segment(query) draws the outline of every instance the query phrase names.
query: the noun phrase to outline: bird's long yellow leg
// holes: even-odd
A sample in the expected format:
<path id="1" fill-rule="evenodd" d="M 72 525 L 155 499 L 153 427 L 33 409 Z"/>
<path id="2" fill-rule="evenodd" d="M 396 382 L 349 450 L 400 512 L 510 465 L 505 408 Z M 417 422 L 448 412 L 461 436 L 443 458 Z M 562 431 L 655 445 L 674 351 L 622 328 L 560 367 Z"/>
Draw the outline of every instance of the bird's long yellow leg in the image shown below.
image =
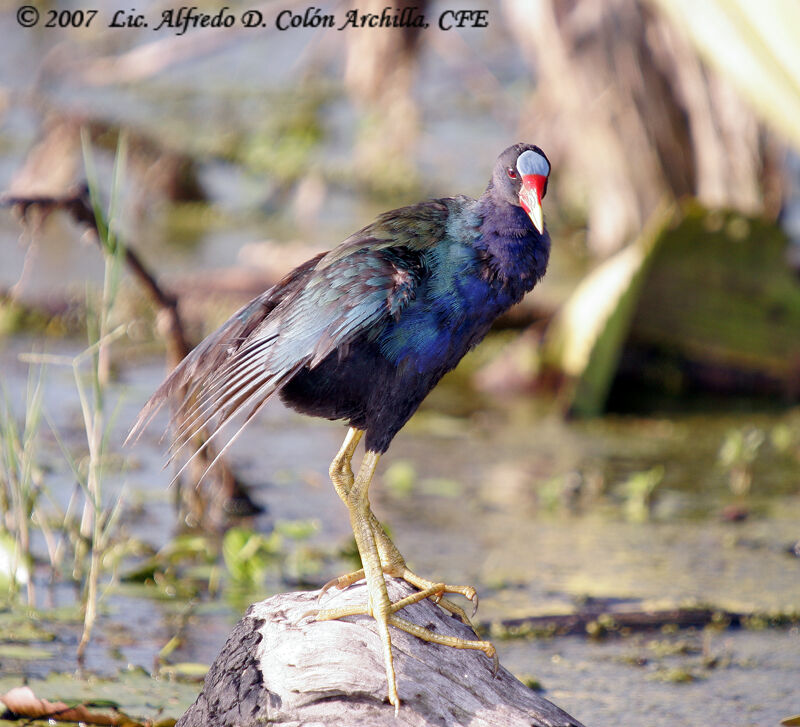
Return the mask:
<path id="1" fill-rule="evenodd" d="M 402 555 L 386 533 L 383 527 L 370 509 L 368 514 L 385 574 L 404 579 L 422 591 L 429 590 L 435 585 L 442 586 L 430 595 L 439 605 L 462 620 L 467 625 L 472 627 L 469 617 L 461 607 L 442 597 L 444 593 L 458 593 L 473 602 L 473 617 L 477 610 L 479 597 L 472 586 L 455 586 L 447 584 L 440 584 L 420 577 L 407 568 L 405 560 Z M 355 481 L 351 466 L 352 457 L 365 431 L 350 427 L 340 450 L 330 465 L 329 474 L 339 496 L 346 504 L 348 494 Z M 323 594 L 332 587 L 339 589 L 345 588 L 364 577 L 364 569 L 340 576 L 326 583 L 321 590 Z"/>
<path id="2" fill-rule="evenodd" d="M 348 494 L 354 483 L 354 477 L 351 466 L 352 457 L 365 431 L 350 427 L 340 450 L 329 467 L 329 475 L 340 498 L 346 503 Z"/>
<path id="3" fill-rule="evenodd" d="M 438 634 L 399 617 L 394 614 L 406 606 L 429 597 L 437 597 L 441 604 L 444 600 L 439 597 L 451 587 L 421 579 L 406 568 L 404 559 L 385 533 L 369 507 L 368 490 L 380 457 L 379 452 L 366 451 L 357 477 L 353 478 L 350 462 L 363 432 L 351 428 L 330 469 L 331 477 L 350 514 L 351 524 L 363 566 L 362 570 L 331 582 L 337 585 L 347 585 L 362 577 L 367 580 L 368 598 L 367 606 L 321 610 L 316 615 L 317 620 L 330 620 L 352 615 L 370 615 L 376 620 L 379 636 L 383 646 L 390 701 L 398 712 L 399 706 L 388 625 L 392 625 L 427 641 L 464 649 L 479 649 L 494 660 L 495 671 L 497 667 L 496 651 L 490 642 L 469 640 Z M 389 600 L 383 573 L 400 576 L 421 588 L 420 592 L 400 600 L 393 604 Z M 447 609 L 462 616 L 469 623 L 462 609 L 445 601 Z M 457 587 L 452 592 L 474 591 L 474 589 Z"/>
<path id="4" fill-rule="evenodd" d="M 379 554 L 369 515 L 368 489 L 380 456 L 377 452 L 367 451 L 353 485 L 347 494 L 346 503 L 350 516 L 351 524 L 362 563 L 368 591 L 368 603 L 362 612 L 371 616 L 375 619 L 384 654 L 384 660 L 388 684 L 389 700 L 397 712 L 399 705 L 391 646 L 391 641 L 388 628 L 391 608 Z M 322 611 L 316 617 L 321 620 L 339 617 L 334 613 Z"/>

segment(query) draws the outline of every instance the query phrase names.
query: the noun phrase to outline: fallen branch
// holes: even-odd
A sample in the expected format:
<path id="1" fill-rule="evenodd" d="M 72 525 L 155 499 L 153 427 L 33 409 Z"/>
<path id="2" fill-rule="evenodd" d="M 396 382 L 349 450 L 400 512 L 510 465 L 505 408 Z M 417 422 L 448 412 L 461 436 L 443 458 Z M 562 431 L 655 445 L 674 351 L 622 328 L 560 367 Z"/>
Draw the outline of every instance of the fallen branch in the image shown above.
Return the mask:
<path id="1" fill-rule="evenodd" d="M 800 613 L 740 613 L 711 607 L 687 607 L 659 610 L 623 610 L 612 607 L 589 608 L 576 613 L 525 617 L 478 624 L 479 630 L 494 639 L 580 635 L 594 637 L 616 634 L 624 635 L 668 628 L 682 629 L 701 628 L 713 625 L 721 628 L 760 627 L 768 626 L 781 627 L 794 625 L 800 622 Z"/>
<path id="2" fill-rule="evenodd" d="M 191 350 L 179 312 L 177 297 L 163 287 L 134 250 L 129 245 L 123 245 L 123 256 L 127 268 L 155 306 L 160 316 L 166 323 L 164 332 L 167 346 L 168 368 L 174 368 Z M 44 218 L 55 211 L 62 211 L 70 215 L 77 224 L 90 230 L 95 241 L 104 253 L 88 189 L 85 185 L 62 197 L 42 196 L 8 196 L 2 200 L 2 205 L 13 209 L 24 224 L 31 209 L 36 209 Z M 220 503 L 227 501 L 239 501 L 254 511 L 257 507 L 251 503 L 244 487 L 236 478 L 227 462 L 221 457 L 213 467 L 219 485 L 214 501 L 217 506 L 214 513 L 215 524 L 219 525 L 222 518 Z M 217 453 L 211 445 L 200 450 L 205 439 L 205 432 L 199 432 L 193 441 L 199 451 L 192 471 L 197 473 L 196 482 L 214 460 Z M 208 509 L 194 497 L 185 498 L 198 522 L 208 523 Z"/>
<path id="3" fill-rule="evenodd" d="M 595 637 L 612 633 L 626 633 L 671 627 L 682 628 L 700 628 L 713 624 L 731 627 L 741 626 L 744 617 L 740 614 L 707 608 L 678 608 L 658 611 L 609 611 L 524 617 L 480 624 L 480 629 L 495 638 L 514 638 L 544 636 L 586 635 Z"/>

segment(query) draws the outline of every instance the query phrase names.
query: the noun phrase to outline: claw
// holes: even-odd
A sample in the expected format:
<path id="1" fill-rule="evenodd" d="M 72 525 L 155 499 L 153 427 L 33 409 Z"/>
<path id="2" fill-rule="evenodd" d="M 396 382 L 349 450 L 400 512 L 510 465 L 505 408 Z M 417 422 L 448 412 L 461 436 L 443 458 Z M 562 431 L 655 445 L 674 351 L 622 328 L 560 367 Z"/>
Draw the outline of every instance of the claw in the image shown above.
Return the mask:
<path id="1" fill-rule="evenodd" d="M 331 588 L 342 589 L 348 587 L 365 576 L 362 568 L 361 570 L 357 571 L 341 576 L 332 579 L 322 586 L 318 598 L 318 603 L 324 594 Z"/>
<path id="2" fill-rule="evenodd" d="M 324 584 L 321 588 L 317 599 L 318 604 L 326 592 L 337 585 L 340 577 L 335 577 Z"/>
<path id="3" fill-rule="evenodd" d="M 477 592 L 474 592 L 472 596 L 469 600 L 473 603 L 472 618 L 476 615 L 478 608 L 479 602 L 479 598 Z"/>
<path id="4" fill-rule="evenodd" d="M 320 608 L 312 608 L 302 614 L 299 620 L 301 621 L 307 618 L 312 617 L 316 618 L 320 612 Z"/>

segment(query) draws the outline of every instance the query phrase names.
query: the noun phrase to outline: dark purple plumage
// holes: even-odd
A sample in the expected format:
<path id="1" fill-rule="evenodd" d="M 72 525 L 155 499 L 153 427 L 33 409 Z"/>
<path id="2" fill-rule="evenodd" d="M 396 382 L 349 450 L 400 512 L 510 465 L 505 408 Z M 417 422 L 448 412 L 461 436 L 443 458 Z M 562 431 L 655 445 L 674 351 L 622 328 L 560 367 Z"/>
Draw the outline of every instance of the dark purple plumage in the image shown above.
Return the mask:
<path id="1" fill-rule="evenodd" d="M 549 162 L 538 147 L 517 143 L 498 157 L 490 184 L 478 201 L 463 196 L 433 200 L 385 213 L 330 252 L 311 259 L 231 317 L 222 327 L 208 337 L 177 367 L 148 402 L 131 434 L 141 429 L 172 394 L 189 390 L 174 412 L 178 450 L 202 427 L 215 433 L 234 415 L 249 410 L 248 419 L 276 392 L 287 405 L 310 415 L 343 420 L 365 432 L 366 448 L 382 453 L 439 379 L 485 336 L 495 318 L 521 299 L 545 273 L 551 243 L 541 221 L 540 201 L 546 189 Z M 521 201 L 538 209 L 538 214 L 522 208 Z"/>

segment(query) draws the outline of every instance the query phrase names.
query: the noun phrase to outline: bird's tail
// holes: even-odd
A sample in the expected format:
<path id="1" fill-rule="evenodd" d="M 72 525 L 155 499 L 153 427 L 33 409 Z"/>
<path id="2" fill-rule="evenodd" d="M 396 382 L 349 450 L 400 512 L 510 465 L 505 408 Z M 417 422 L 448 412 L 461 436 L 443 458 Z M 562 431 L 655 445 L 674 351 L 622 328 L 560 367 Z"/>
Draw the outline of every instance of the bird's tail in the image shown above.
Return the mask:
<path id="1" fill-rule="evenodd" d="M 217 438 L 225 425 L 238 414 L 250 408 L 244 423 L 229 439 L 206 470 L 210 469 L 233 442 L 250 419 L 298 370 L 302 364 L 271 373 L 267 370 L 270 348 L 279 334 L 264 329 L 264 324 L 275 303 L 269 291 L 242 308 L 217 330 L 201 342 L 171 373 L 143 407 L 126 439 L 126 444 L 137 440 L 165 404 L 173 403 L 170 424 L 174 434 L 168 465 L 190 444 L 194 445 L 192 454 L 176 476 Z"/>

